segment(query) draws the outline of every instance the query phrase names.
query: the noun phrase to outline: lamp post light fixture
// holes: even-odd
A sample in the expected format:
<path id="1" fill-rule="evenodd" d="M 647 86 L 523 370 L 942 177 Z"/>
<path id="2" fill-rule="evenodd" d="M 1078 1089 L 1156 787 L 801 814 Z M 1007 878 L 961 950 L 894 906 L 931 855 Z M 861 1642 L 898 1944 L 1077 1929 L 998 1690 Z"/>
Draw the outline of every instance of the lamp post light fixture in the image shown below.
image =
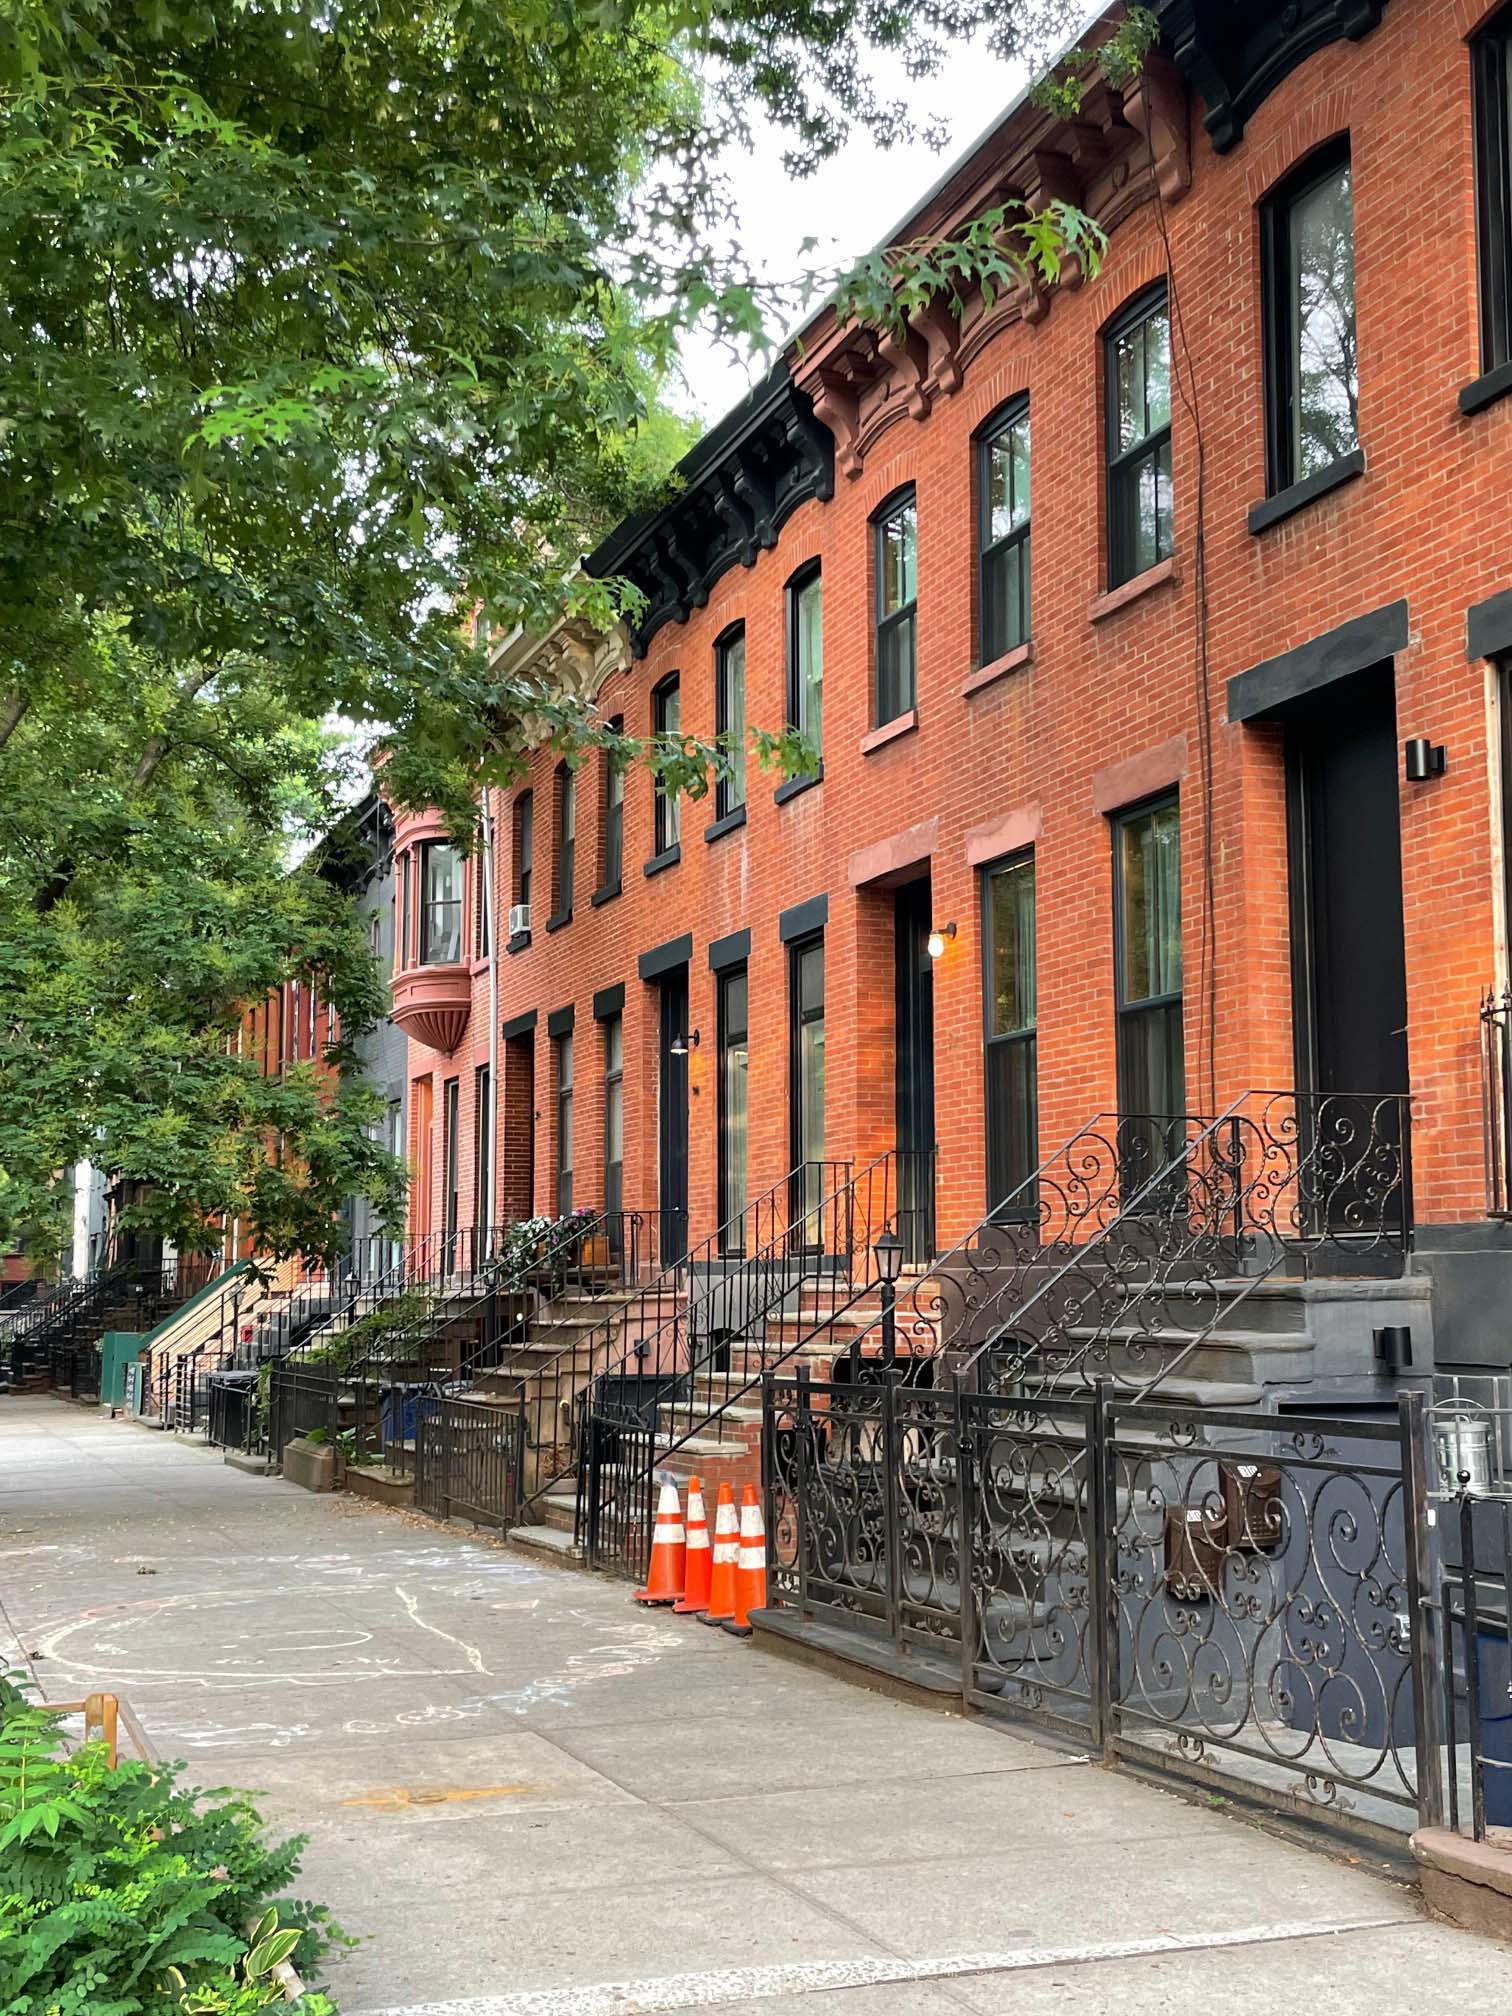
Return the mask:
<path id="1" fill-rule="evenodd" d="M 927 937 L 927 949 L 929 957 L 933 960 L 938 960 L 943 956 L 947 942 L 953 942 L 957 935 L 957 924 L 953 920 L 942 926 L 932 927 Z"/>
<path id="2" fill-rule="evenodd" d="M 881 1302 L 882 1360 L 884 1367 L 891 1369 L 896 1363 L 895 1309 L 896 1287 L 903 1261 L 903 1244 L 890 1222 L 873 1242 L 873 1253 L 878 1275 Z"/>

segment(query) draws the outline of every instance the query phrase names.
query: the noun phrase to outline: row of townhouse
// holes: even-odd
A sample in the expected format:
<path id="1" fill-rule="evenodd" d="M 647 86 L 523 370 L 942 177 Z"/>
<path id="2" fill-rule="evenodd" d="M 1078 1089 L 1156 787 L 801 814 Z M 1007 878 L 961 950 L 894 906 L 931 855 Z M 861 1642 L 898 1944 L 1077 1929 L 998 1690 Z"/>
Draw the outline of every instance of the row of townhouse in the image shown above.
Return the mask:
<path id="1" fill-rule="evenodd" d="M 1115 87 L 1093 69 L 1076 118 L 1020 99 L 899 223 L 899 239 L 948 233 L 1006 197 L 1077 202 L 1109 233 L 1101 270 L 915 313 L 901 338 L 818 315 L 768 377 L 687 456 L 676 501 L 615 531 L 585 564 L 640 587 L 645 611 L 627 635 L 507 641 L 508 662 L 573 664 L 603 718 L 636 735 L 797 726 L 820 759 L 799 777 L 744 762 L 697 801 L 594 755 L 574 768 L 546 750 L 491 812 L 491 853 L 463 860 L 434 816 L 396 819 L 393 1018 L 405 1032 L 414 1237 L 578 1207 L 645 1212 L 663 1261 L 723 1228 L 738 1253 L 749 1203 L 796 1170 L 898 1154 L 897 1226 L 916 1266 L 1014 1201 L 1037 1208 L 1062 1144 L 1098 1114 L 1121 1115 L 1158 1166 L 1163 1115 L 1198 1127 L 1264 1093 L 1266 1151 L 1296 1157 L 1331 1100 L 1353 1100 L 1385 1156 L 1334 1172 L 1329 1233 L 1400 1220 L 1405 1275 L 1331 1366 L 1340 1398 L 1377 1391 L 1376 1328 L 1408 1329 L 1418 1363 L 1511 1364 L 1512 1259 L 1495 1111 L 1487 1121 L 1485 1063 L 1506 1031 L 1482 1001 L 1506 986 L 1512 703 L 1512 9 L 1470 0 L 1319 0 L 1224 10 L 1165 0 L 1160 41 L 1139 77 Z M 1347 1235 L 1316 1273 L 1350 1272 Z"/>

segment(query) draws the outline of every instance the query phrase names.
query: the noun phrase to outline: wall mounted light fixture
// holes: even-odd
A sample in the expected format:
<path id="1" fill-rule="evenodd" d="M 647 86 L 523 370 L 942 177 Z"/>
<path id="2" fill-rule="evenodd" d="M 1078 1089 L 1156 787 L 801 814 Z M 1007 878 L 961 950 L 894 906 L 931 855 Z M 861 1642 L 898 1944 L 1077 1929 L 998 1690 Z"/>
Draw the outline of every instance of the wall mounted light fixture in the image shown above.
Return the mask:
<path id="1" fill-rule="evenodd" d="M 1443 775 L 1448 767 L 1445 745 L 1435 745 L 1425 738 L 1411 738 L 1404 744 L 1404 767 L 1407 780 L 1413 782 L 1423 782 Z"/>
<path id="2" fill-rule="evenodd" d="M 695 1028 L 690 1034 L 676 1038 L 669 1048 L 669 1055 L 676 1057 L 686 1057 L 689 1053 L 690 1047 L 696 1049 L 700 1047 L 700 1031 Z"/>
<path id="3" fill-rule="evenodd" d="M 930 930 L 927 941 L 927 950 L 931 959 L 938 959 L 943 956 L 946 943 L 955 939 L 957 935 L 957 924 L 953 920 L 942 927 L 934 927 Z"/>

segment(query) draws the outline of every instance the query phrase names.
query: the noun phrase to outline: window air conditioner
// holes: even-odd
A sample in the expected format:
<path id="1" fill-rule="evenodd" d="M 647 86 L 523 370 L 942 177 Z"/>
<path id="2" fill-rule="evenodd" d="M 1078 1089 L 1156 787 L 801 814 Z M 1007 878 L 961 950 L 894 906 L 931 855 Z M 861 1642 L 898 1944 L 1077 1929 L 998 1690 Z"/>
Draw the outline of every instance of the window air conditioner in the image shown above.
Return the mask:
<path id="1" fill-rule="evenodd" d="M 508 911 L 508 935 L 512 938 L 516 936 L 529 933 L 531 928 L 531 906 L 528 902 L 513 904 Z"/>

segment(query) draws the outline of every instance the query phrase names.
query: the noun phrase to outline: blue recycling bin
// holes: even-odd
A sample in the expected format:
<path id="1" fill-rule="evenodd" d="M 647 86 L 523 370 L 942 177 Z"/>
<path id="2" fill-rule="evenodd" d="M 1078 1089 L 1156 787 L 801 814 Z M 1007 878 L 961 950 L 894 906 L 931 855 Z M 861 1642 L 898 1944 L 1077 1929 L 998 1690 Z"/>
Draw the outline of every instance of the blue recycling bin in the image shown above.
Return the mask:
<path id="1" fill-rule="evenodd" d="M 396 1383 L 383 1388 L 380 1403 L 380 1425 L 383 1442 L 387 1444 L 412 1442 L 417 1439 L 419 1420 L 434 1416 L 439 1397 L 431 1385 L 424 1383 Z"/>

